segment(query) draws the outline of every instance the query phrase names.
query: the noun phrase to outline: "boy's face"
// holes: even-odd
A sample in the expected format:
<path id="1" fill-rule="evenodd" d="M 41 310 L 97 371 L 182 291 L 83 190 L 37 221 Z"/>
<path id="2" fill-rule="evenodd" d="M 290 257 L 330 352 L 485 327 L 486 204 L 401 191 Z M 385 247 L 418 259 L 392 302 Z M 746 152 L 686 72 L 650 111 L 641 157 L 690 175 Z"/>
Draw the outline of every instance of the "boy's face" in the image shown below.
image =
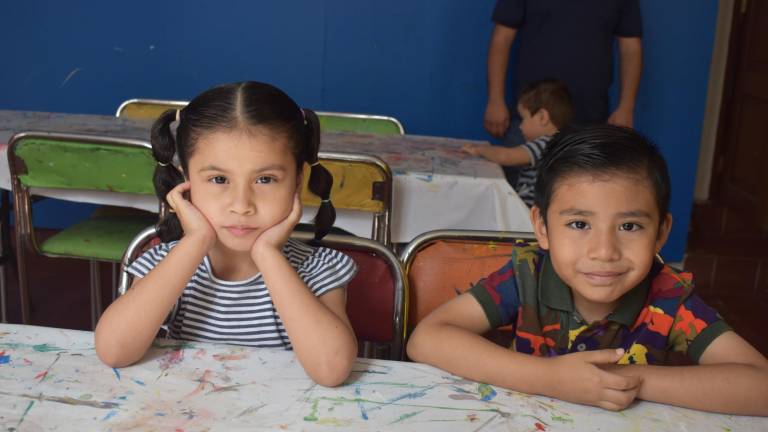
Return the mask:
<path id="1" fill-rule="evenodd" d="M 583 314 L 587 311 L 604 316 L 613 311 L 621 296 L 639 284 L 648 274 L 655 255 L 666 241 L 671 225 L 671 215 L 667 214 L 660 222 L 655 195 L 649 180 L 638 175 L 607 174 L 597 177 L 585 174 L 561 178 L 555 185 L 545 224 L 537 207 L 532 208 L 531 215 L 537 240 L 543 249 L 548 249 L 553 266 L 559 277 L 571 288 L 576 308 Z"/>
<path id="2" fill-rule="evenodd" d="M 526 108 L 519 103 L 516 108 L 521 119 L 520 128 L 521 132 L 526 141 L 532 141 L 544 135 L 549 135 L 550 133 L 546 126 L 549 124 L 549 119 L 548 114 L 545 109 L 541 109 L 535 113 L 532 113 Z"/>

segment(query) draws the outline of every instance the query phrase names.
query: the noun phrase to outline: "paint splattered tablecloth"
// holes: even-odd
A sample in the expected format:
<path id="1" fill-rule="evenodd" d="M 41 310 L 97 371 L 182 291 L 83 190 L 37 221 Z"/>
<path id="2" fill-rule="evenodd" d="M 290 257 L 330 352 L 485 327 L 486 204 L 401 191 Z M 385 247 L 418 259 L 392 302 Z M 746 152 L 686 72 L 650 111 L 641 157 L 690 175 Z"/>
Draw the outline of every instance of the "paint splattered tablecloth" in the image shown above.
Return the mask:
<path id="1" fill-rule="evenodd" d="M 379 157 L 389 165 L 393 173 L 393 202 L 391 236 L 394 243 L 406 243 L 425 231 L 439 229 L 475 229 L 532 232 L 528 209 L 505 179 L 500 166 L 480 158 L 469 157 L 460 150 L 466 143 L 479 144 L 483 142 L 449 138 L 408 135 L 391 136 L 339 133 L 322 134 L 321 151 L 365 154 Z M 108 136 L 148 141 L 151 121 L 116 118 L 111 116 L 0 110 L 0 144 L 6 144 L 14 133 L 24 131 L 41 131 Z M 153 211 L 158 209 L 157 200 L 152 196 L 92 191 L 38 190 L 38 194 L 73 201 L 132 207 Z M 368 237 L 371 232 L 371 217 L 367 213 L 339 210 L 336 225 L 359 236 Z M 10 177 L 4 145 L 0 145 L 0 188 L 10 189 Z M 302 220 L 308 222 L 314 215 L 314 209 L 306 209 Z"/>
<path id="2" fill-rule="evenodd" d="M 158 340 L 140 364 L 116 370 L 101 363 L 94 353 L 92 332 L 4 324 L 0 324 L 0 431 L 127 431 L 131 430 L 190 431 L 285 430 L 293 431 L 332 430 L 369 431 L 393 430 L 402 431 L 553 431 L 590 430 L 679 431 L 749 431 L 768 430 L 768 419 L 718 415 L 642 402 L 623 412 L 614 413 L 540 397 L 531 396 L 465 380 L 423 364 L 364 359 L 358 359 L 347 382 L 338 388 L 326 388 L 312 383 L 291 352 L 201 343 L 185 343 Z"/>

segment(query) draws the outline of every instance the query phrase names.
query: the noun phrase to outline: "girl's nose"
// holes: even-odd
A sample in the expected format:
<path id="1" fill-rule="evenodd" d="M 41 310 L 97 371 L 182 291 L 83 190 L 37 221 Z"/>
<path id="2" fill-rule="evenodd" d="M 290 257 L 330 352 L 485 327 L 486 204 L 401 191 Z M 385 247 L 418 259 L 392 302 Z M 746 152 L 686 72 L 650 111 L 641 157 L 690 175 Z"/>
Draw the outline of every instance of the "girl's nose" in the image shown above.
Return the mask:
<path id="1" fill-rule="evenodd" d="M 231 191 L 232 197 L 229 208 L 230 212 L 240 215 L 250 215 L 255 214 L 256 210 L 255 201 L 251 189 L 248 185 L 245 185 L 240 187 L 233 187 Z"/>

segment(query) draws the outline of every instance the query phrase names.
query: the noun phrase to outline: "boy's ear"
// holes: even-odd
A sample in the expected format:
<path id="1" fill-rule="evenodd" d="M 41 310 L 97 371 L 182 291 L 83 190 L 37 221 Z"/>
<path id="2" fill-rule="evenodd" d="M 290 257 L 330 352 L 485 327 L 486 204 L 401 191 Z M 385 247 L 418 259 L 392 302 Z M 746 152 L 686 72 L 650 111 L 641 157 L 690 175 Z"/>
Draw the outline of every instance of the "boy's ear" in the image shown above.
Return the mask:
<path id="1" fill-rule="evenodd" d="M 659 252 L 666 242 L 670 234 L 673 220 L 672 214 L 667 213 L 660 223 L 656 243 L 656 248 L 655 252 L 659 254 Z"/>
<path id="2" fill-rule="evenodd" d="M 537 241 L 539 245 L 542 249 L 549 250 L 549 242 L 547 229 L 546 224 L 540 210 L 537 206 L 533 206 L 530 211 L 530 217 L 531 221 Z"/>
<path id="3" fill-rule="evenodd" d="M 543 108 L 540 108 L 537 112 L 535 116 L 538 120 L 541 126 L 546 126 L 551 123 L 551 118 L 549 113 L 547 109 Z"/>

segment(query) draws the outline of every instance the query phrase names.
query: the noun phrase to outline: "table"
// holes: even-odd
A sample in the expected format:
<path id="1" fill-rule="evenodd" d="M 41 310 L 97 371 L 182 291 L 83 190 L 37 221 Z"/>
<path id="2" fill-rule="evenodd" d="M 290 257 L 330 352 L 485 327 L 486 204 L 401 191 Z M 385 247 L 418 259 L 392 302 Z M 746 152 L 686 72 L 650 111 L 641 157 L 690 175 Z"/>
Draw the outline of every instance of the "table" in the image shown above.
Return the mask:
<path id="1" fill-rule="evenodd" d="M 768 418 L 719 415 L 641 401 L 620 413 L 515 392 L 469 381 L 423 364 L 358 358 L 350 378 L 339 388 L 325 388 L 310 381 L 292 352 L 214 344 L 157 340 L 140 364 L 116 370 L 102 364 L 94 353 L 92 332 L 19 325 L 0 324 L 0 430 L 28 431 L 47 430 L 90 430 L 123 431 L 129 430 L 210 431 L 262 430 L 443 431 L 557 431 L 561 430 L 746 431 L 768 430 Z"/>
<path id="2" fill-rule="evenodd" d="M 532 232 L 527 208 L 507 182 L 499 166 L 483 159 L 465 156 L 459 149 L 465 144 L 482 142 L 447 138 L 405 135 L 391 136 L 338 133 L 323 133 L 321 150 L 326 151 L 368 154 L 379 157 L 388 163 L 393 172 L 393 204 L 391 233 L 393 243 L 406 243 L 421 233 L 436 229 L 478 229 Z M 43 131 L 87 134 L 148 140 L 151 122 L 105 116 L 0 110 L 0 143 L 7 143 L 13 134 L 22 131 Z M 104 192 L 68 192 L 53 190 L 34 190 L 40 194 L 66 200 L 133 207 L 157 212 L 157 202 L 155 197 Z M 337 225 L 361 237 L 370 237 L 371 219 L 367 214 L 351 211 L 338 211 Z M 11 189 L 6 154 L 7 149 L 4 145 L 0 150 L 0 188 Z M 309 221 L 314 215 L 314 210 L 306 209 L 302 220 Z"/>

